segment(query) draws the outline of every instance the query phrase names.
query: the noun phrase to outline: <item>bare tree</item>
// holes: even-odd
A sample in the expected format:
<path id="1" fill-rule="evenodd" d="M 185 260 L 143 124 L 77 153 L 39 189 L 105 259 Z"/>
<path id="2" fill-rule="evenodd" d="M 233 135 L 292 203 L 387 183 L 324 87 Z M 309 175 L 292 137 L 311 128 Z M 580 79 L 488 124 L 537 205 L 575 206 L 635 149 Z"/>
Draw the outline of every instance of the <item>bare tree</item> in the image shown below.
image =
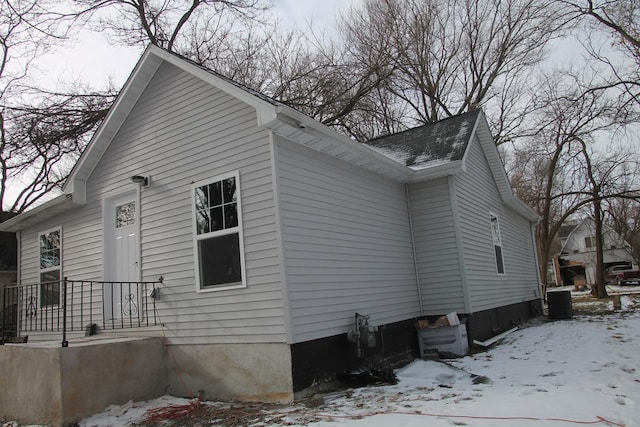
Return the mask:
<path id="1" fill-rule="evenodd" d="M 213 33 L 204 28 L 194 28 L 190 36 L 191 48 L 184 51 L 183 55 L 236 81 L 284 103 L 323 123 L 341 130 L 347 134 L 361 139 L 370 135 L 362 133 L 360 108 L 370 103 L 364 100 L 377 90 L 393 71 L 395 64 L 392 45 L 389 40 L 376 51 L 361 49 L 359 38 L 351 37 L 336 39 L 309 28 L 305 31 L 295 28 L 283 31 L 277 24 L 252 20 L 243 22 L 243 32 L 234 32 L 218 26 Z M 207 33 L 206 41 L 201 37 Z M 366 51 L 366 57 L 361 56 Z"/>
<path id="2" fill-rule="evenodd" d="M 64 18 L 56 8 L 60 3 L 46 0 L 5 0 L 0 5 L 0 210 L 22 211 L 31 206 L 47 192 L 57 185 L 54 178 L 48 176 L 57 153 L 48 150 L 38 142 L 32 140 L 18 130 L 24 125 L 18 123 L 20 114 L 15 107 L 27 105 L 30 101 L 29 75 L 34 60 L 45 51 L 66 38 L 72 21 Z M 26 168 L 30 169 L 29 183 L 15 199 L 10 194 L 14 188 L 22 186 L 19 180 L 23 175 Z M 34 163 L 34 152 L 39 152 L 39 161 Z"/>
<path id="3" fill-rule="evenodd" d="M 117 39 L 123 44 L 132 46 L 152 43 L 172 51 L 179 52 L 190 47 L 188 34 L 193 32 L 194 28 L 206 26 L 215 20 L 218 28 L 223 22 L 216 19 L 222 15 L 228 21 L 235 17 L 254 19 L 268 7 L 264 0 L 112 0 L 72 0 L 79 8 L 75 13 L 79 15 L 91 14 L 96 16 L 98 28 L 106 31 Z M 230 23 L 224 24 L 226 29 L 230 28 Z"/>
<path id="4" fill-rule="evenodd" d="M 629 153 L 617 152 L 610 152 L 606 154 L 596 154 L 583 139 L 577 138 L 582 156 L 583 164 L 582 173 L 587 181 L 587 199 L 590 203 L 594 222 L 595 250 L 595 282 L 591 293 L 598 298 L 607 297 L 606 285 L 604 274 L 604 248 L 603 244 L 605 213 L 603 206 L 608 200 L 633 199 L 638 200 L 639 181 L 637 183 L 638 159 L 631 158 Z"/>
<path id="5" fill-rule="evenodd" d="M 542 281 L 546 287 L 546 263 L 550 258 L 555 236 L 563 222 L 576 213 L 590 209 L 596 221 L 599 258 L 596 264 L 596 284 L 595 295 L 601 297 L 606 295 L 602 273 L 602 203 L 607 200 L 637 196 L 638 183 L 631 179 L 634 175 L 637 162 L 628 152 L 620 152 L 610 149 L 606 155 L 596 148 L 621 124 L 616 121 L 617 102 L 596 91 L 584 91 L 582 84 L 589 80 L 577 73 L 552 76 L 539 90 L 535 117 L 537 125 L 535 132 L 521 139 L 516 147 L 516 161 L 511 172 L 512 182 L 519 196 L 535 208 L 542 218 L 537 230 L 537 237 Z"/>
<path id="6" fill-rule="evenodd" d="M 640 263 L 640 194 L 636 194 L 634 198 L 618 198 L 605 201 L 605 222 L 631 246 L 631 254 L 636 264 Z"/>
<path id="7" fill-rule="evenodd" d="M 507 2 L 496 0 L 436 0 L 427 2 L 418 0 L 379 0 L 364 3 L 363 9 L 355 9 L 345 18 L 344 31 L 347 36 L 360 39 L 363 54 L 386 48 L 390 39 L 395 63 L 395 72 L 383 88 L 393 96 L 392 106 L 399 102 L 409 107 L 410 114 L 403 119 L 405 126 L 432 122 L 482 106 L 486 106 L 498 143 L 508 139 L 520 124 L 524 110 L 524 84 L 529 76 L 528 72 L 544 58 L 545 49 L 550 41 L 559 36 L 563 22 L 553 1 L 516 0 Z M 377 112 L 379 116 L 395 109 L 388 109 Z"/>
<path id="8" fill-rule="evenodd" d="M 207 25 L 218 19 L 222 33 L 231 31 L 233 24 L 231 17 L 253 19 L 264 9 L 263 0 L 169 0 L 165 1 L 143 0 L 72 0 L 68 3 L 51 0 L 5 0 L 0 6 L 0 160 L 0 200 L 3 209 L 22 212 L 42 200 L 49 193 L 62 185 L 75 159 L 84 148 L 90 136 L 101 122 L 115 98 L 115 91 L 111 86 L 98 92 L 76 82 L 71 90 L 45 90 L 29 84 L 29 75 L 32 63 L 39 55 L 67 37 L 74 24 L 84 24 L 89 20 L 113 37 L 129 45 L 154 43 L 170 50 L 191 48 L 191 36 L 200 28 L 208 28 L 202 35 L 208 37 L 213 29 Z M 211 41 L 206 39 L 200 39 L 201 45 Z M 68 10 L 71 4 L 76 10 Z"/>
<path id="9" fill-rule="evenodd" d="M 13 178 L 14 191 L 10 198 L 6 197 L 7 189 L 4 184 L 0 189 L 0 196 L 10 212 L 22 212 L 45 198 L 53 190 L 61 188 L 71 167 L 86 145 L 89 137 L 102 121 L 115 97 L 115 91 L 111 89 L 103 92 L 78 91 L 61 94 L 48 92 L 41 90 L 33 94 L 29 104 L 5 107 L 5 116 L 8 122 L 3 128 L 2 138 L 5 142 L 1 164 L 4 177 Z"/>
<path id="10" fill-rule="evenodd" d="M 585 22 L 587 36 L 583 43 L 589 55 L 593 59 L 608 72 L 604 80 L 592 88 L 596 90 L 607 89 L 611 91 L 616 90 L 622 100 L 619 113 L 624 116 L 627 121 L 640 119 L 640 3 L 635 0 L 563 0 L 563 2 L 575 16 Z M 604 51 L 594 39 L 593 34 L 601 35 L 608 35 L 609 40 Z"/>

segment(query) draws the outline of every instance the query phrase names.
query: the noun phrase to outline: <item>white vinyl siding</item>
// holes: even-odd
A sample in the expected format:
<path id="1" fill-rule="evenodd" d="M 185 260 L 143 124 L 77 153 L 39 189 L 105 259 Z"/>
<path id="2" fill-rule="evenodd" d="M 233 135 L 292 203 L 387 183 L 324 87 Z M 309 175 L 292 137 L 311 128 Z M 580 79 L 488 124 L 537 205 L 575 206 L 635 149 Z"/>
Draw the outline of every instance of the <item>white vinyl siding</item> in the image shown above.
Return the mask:
<path id="1" fill-rule="evenodd" d="M 459 247 L 456 234 L 453 207 L 448 177 L 433 180 L 409 185 L 409 192 L 416 253 L 421 290 L 423 308 L 425 315 L 440 315 L 455 311 L 463 314 L 465 310 Z"/>
<path id="2" fill-rule="evenodd" d="M 404 185 L 353 167 L 344 162 L 286 141 L 280 141 L 277 145 L 278 191 L 288 293 L 294 343 L 345 333 L 353 327 L 355 312 L 371 316 L 371 324 L 379 325 L 407 319 L 419 315 L 417 293 Z"/>
<path id="3" fill-rule="evenodd" d="M 468 296 L 471 306 L 471 313 L 506 305 L 527 301 L 540 297 L 537 293 L 538 285 L 531 230 L 531 226 L 527 220 L 504 205 L 500 196 L 486 159 L 477 139 L 473 139 L 465 156 L 466 170 L 455 178 L 455 187 L 460 219 L 460 228 L 462 237 Z M 505 274 L 498 274 L 491 230 L 487 213 L 491 211 L 499 217 L 502 240 L 503 259 L 505 268 Z"/>
<path id="4" fill-rule="evenodd" d="M 155 281 L 162 276 L 165 282 L 160 287 L 160 299 L 156 304 L 168 338 L 178 344 L 239 343 L 265 343 L 286 342 L 278 243 L 276 232 L 269 136 L 266 131 L 258 129 L 255 109 L 167 63 L 162 63 L 87 182 L 87 204 L 71 211 L 59 220 L 65 226 L 65 271 L 70 278 L 102 280 L 102 202 L 104 198 L 135 188 L 130 179 L 134 174 L 151 176 L 150 185 L 140 190 L 141 273 L 143 281 Z M 193 241 L 192 184 L 238 170 L 241 189 L 246 276 L 246 288 L 223 290 L 205 293 L 196 293 L 196 271 Z M 24 257 L 33 257 L 33 249 L 24 247 Z"/>
<path id="5" fill-rule="evenodd" d="M 64 266 L 64 276 L 71 280 L 101 280 L 102 266 L 102 234 L 101 209 L 99 205 L 93 207 L 81 206 L 69 212 L 49 218 L 34 228 L 23 230 L 21 234 L 21 284 L 28 284 L 39 283 L 39 243 L 38 236 L 41 230 L 63 224 L 63 230 L 64 250 L 61 262 Z M 90 224 L 90 218 L 97 218 L 97 224 Z"/>

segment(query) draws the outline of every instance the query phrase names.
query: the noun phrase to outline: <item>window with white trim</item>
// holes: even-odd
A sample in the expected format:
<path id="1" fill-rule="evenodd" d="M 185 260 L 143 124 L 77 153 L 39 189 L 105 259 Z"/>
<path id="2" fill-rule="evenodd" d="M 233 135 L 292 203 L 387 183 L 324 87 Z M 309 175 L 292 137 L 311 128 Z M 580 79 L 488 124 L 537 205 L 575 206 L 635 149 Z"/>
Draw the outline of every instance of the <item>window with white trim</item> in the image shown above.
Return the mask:
<path id="1" fill-rule="evenodd" d="M 237 173 L 222 175 L 209 181 L 194 184 L 192 188 L 195 245 L 197 276 L 199 289 L 224 289 L 245 286 L 244 260 L 239 189 L 239 174 Z"/>
<path id="2" fill-rule="evenodd" d="M 496 263 L 497 274 L 504 274 L 505 272 L 503 256 L 503 251 L 501 235 L 498 217 L 494 214 L 490 212 L 490 218 L 492 238 L 494 248 Z"/>
<path id="3" fill-rule="evenodd" d="M 39 234 L 39 266 L 40 288 L 40 307 L 44 308 L 58 306 L 60 302 L 61 259 L 62 251 L 61 229 L 59 228 Z"/>

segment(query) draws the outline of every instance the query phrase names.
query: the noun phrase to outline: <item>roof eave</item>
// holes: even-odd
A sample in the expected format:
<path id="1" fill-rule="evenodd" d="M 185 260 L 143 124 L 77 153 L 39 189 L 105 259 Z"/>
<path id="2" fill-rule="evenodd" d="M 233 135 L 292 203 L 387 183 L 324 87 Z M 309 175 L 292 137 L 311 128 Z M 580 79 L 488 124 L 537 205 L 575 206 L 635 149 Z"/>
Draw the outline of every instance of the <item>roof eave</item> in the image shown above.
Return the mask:
<path id="1" fill-rule="evenodd" d="M 0 231 L 11 232 L 16 232 L 37 224 L 41 222 L 46 218 L 59 214 L 75 207 L 76 205 L 73 201 L 71 196 L 67 194 L 63 194 L 40 205 L 30 210 L 20 214 L 4 222 L 0 223 Z M 48 215 L 44 215 L 45 211 Z"/>
<path id="2" fill-rule="evenodd" d="M 464 171 L 464 164 L 460 159 L 455 161 L 451 161 L 440 165 L 434 166 L 419 170 L 414 171 L 414 175 L 410 181 L 412 183 L 425 181 L 451 175 L 456 175 Z"/>
<path id="3" fill-rule="evenodd" d="M 512 209 L 517 212 L 524 217 L 533 224 L 537 224 L 541 219 L 540 215 L 539 215 L 528 205 L 524 202 L 515 196 L 511 198 L 504 201 Z"/>
<path id="4" fill-rule="evenodd" d="M 270 103 L 208 71 L 155 45 L 149 45 L 134 68 L 103 122 L 94 134 L 82 155 L 76 163 L 63 187 L 63 191 L 67 194 L 71 194 L 75 203 L 80 204 L 86 202 L 86 182 L 104 153 L 162 63 L 166 62 L 195 76 L 253 107 L 258 111 L 276 111 L 279 104 L 275 101 Z"/>
<path id="5" fill-rule="evenodd" d="M 319 152 L 323 153 L 400 182 L 409 182 L 415 174 L 411 169 L 396 162 L 382 155 L 360 143 L 347 137 L 335 130 L 285 105 L 280 105 L 271 111 L 257 110 L 259 125 L 283 137 Z"/>
<path id="6" fill-rule="evenodd" d="M 157 53 L 160 48 L 150 45 L 145 51 L 134 68 L 107 114 L 105 118 L 90 140 L 82 154 L 76 163 L 63 187 L 63 191 L 71 196 L 76 204 L 83 204 L 86 200 L 86 181 L 93 171 L 112 140 L 128 116 L 146 87 L 153 77 L 163 60 Z"/>

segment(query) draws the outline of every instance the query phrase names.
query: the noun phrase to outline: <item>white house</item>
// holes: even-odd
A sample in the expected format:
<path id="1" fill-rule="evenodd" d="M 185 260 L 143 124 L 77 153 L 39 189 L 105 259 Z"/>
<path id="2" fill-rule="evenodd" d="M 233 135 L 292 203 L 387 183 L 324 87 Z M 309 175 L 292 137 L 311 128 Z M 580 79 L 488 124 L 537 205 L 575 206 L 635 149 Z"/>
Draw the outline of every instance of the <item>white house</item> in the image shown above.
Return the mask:
<path id="1" fill-rule="evenodd" d="M 156 46 L 149 45 L 106 118 L 70 174 L 62 196 L 0 225 L 0 229 L 19 233 L 19 284 L 31 287 L 31 316 L 44 316 L 64 305 L 58 281 L 65 277 L 75 286 L 66 309 L 79 305 L 79 289 L 88 282 L 94 291 L 89 304 L 99 314 L 98 335 L 165 336 L 173 361 L 167 363 L 168 392 L 184 395 L 180 382 L 207 395 L 256 400 L 291 400 L 295 393 L 366 360 L 380 362 L 418 351 L 414 322 L 419 316 L 439 316 L 453 311 L 466 320 L 470 338 L 484 340 L 533 315 L 541 301 L 533 229 L 539 217 L 513 195 L 483 112 L 478 110 L 415 129 L 359 144 L 293 109 Z M 375 346 L 357 350 L 347 338 L 357 313 L 366 316 Z M 42 332 L 42 328 L 30 332 L 29 342 L 59 339 L 60 331 Z M 82 333 L 87 322 L 76 309 L 67 322 Z M 126 289 L 111 282 L 154 285 Z M 123 330 L 116 325 L 144 319 Z M 22 327 L 29 322 L 23 308 Z"/>
<path id="2" fill-rule="evenodd" d="M 593 284 L 595 280 L 596 247 L 595 224 L 593 218 L 587 217 L 580 220 L 570 221 L 561 227 L 557 236 L 560 241 L 561 247 L 559 255 L 554 258 L 556 261 L 554 271 L 556 283 L 568 285 L 574 284 L 574 278 L 584 279 L 586 283 Z M 630 267 L 634 264 L 631 246 L 616 232 L 610 227 L 605 224 L 602 230 L 604 268 L 616 265 L 626 265 Z"/>

